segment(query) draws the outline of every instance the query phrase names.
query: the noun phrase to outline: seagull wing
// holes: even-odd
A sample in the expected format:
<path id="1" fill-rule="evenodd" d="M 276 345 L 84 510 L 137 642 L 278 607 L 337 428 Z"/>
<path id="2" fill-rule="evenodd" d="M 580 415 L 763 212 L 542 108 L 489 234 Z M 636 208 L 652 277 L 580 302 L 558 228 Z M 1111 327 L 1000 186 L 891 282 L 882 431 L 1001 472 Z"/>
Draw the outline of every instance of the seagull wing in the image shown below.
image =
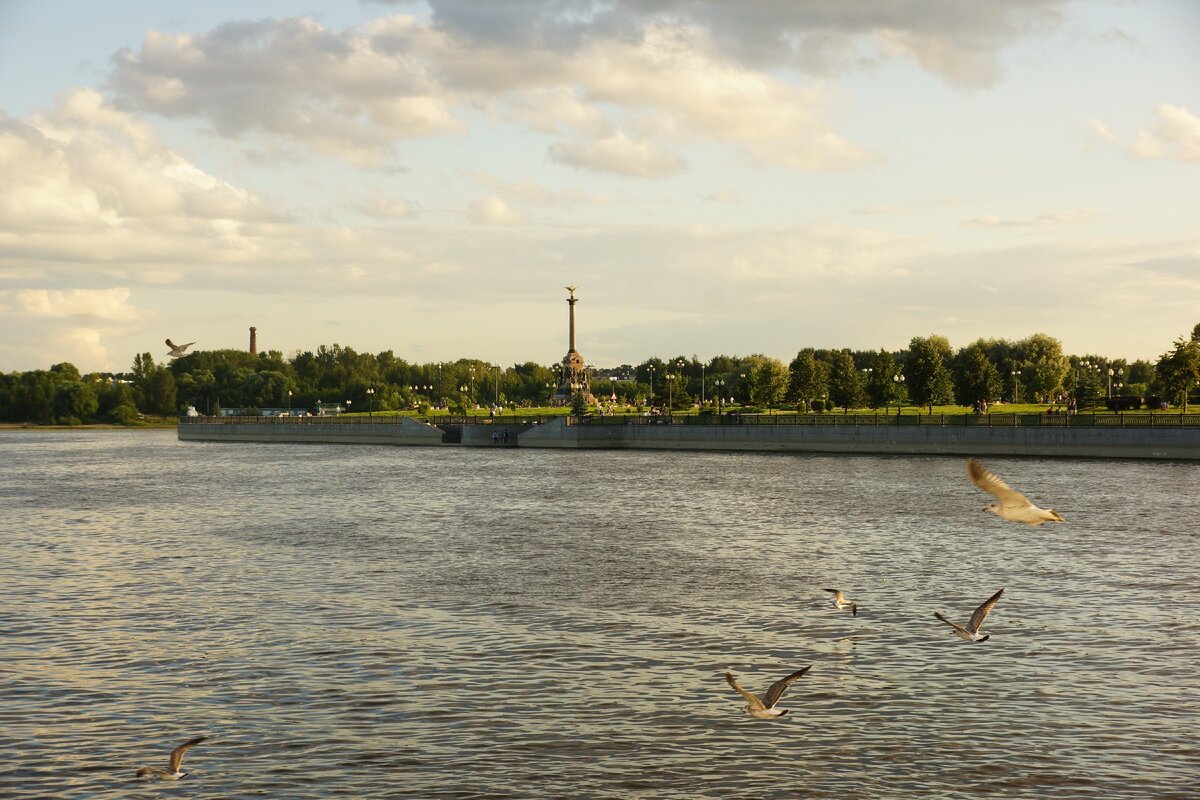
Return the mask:
<path id="1" fill-rule="evenodd" d="M 969 636 L 972 632 L 953 622 L 941 614 L 942 613 L 935 612 L 935 617 L 941 621 L 954 628 L 963 634 Z"/>
<path id="2" fill-rule="evenodd" d="M 845 599 L 842 590 L 834 589 L 824 589 L 824 591 L 831 593 L 835 595 L 834 602 L 845 602 Z"/>
<path id="3" fill-rule="evenodd" d="M 185 751 L 195 745 L 205 740 L 207 737 L 201 736 L 186 742 L 173 750 L 170 757 L 170 773 L 176 773 L 179 771 Z"/>
<path id="4" fill-rule="evenodd" d="M 764 699 L 766 708 L 773 708 L 779 700 L 788 686 L 811 669 L 812 665 L 810 665 L 785 677 L 774 683 L 769 689 Z"/>
<path id="5" fill-rule="evenodd" d="M 978 607 L 972 615 L 968 623 L 969 630 L 973 632 L 978 632 L 984 621 L 987 616 L 999 600 L 1003 592 L 1003 587 L 993 595 L 986 601 Z"/>
<path id="6" fill-rule="evenodd" d="M 968 459 L 967 466 L 969 475 L 976 486 L 997 498 L 1003 506 L 1016 507 L 1023 507 L 1033 505 L 1026 496 L 1013 489 L 1000 478 L 985 468 L 974 459 Z"/>
<path id="7" fill-rule="evenodd" d="M 177 346 L 173 343 L 171 339 L 167 338 L 164 343 L 169 347 L 173 349 Z"/>
<path id="8" fill-rule="evenodd" d="M 751 709 L 757 709 L 761 710 L 767 708 L 759 697 L 740 686 L 730 672 L 725 672 L 725 678 L 731 687 L 746 699 Z"/>

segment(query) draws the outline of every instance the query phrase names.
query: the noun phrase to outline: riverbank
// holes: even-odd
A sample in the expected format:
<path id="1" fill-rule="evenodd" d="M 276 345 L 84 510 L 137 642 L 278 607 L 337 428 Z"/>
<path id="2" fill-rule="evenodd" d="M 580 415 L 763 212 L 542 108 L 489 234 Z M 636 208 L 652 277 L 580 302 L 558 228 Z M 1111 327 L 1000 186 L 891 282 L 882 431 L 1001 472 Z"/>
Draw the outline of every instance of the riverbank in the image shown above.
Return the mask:
<path id="1" fill-rule="evenodd" d="M 1125 424 L 1053 425 L 1015 416 L 1005 424 L 994 425 L 931 419 L 928 424 L 850 424 L 835 422 L 779 424 L 759 419 L 736 422 L 674 424 L 668 419 L 591 420 L 583 423 L 563 417 L 507 421 L 458 418 L 424 424 L 408 418 L 379 421 L 310 418 L 302 420 L 238 418 L 186 421 L 177 428 L 180 441 L 367 444 L 568 449 L 676 450 L 869 454 L 1070 457 L 1162 460 L 1200 460 L 1200 425 L 1186 424 L 1181 416 L 1175 425 Z"/>

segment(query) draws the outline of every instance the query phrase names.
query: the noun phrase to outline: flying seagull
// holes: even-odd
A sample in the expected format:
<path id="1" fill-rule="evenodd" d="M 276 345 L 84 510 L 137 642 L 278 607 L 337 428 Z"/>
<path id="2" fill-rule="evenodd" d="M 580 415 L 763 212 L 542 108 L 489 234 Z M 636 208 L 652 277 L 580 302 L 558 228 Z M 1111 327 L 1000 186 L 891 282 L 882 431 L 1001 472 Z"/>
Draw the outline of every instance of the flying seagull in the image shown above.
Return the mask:
<path id="1" fill-rule="evenodd" d="M 776 708 L 776 704 L 779 700 L 788 686 L 811 669 L 810 665 L 779 680 L 773 684 L 762 698 L 746 690 L 739 685 L 730 671 L 726 671 L 725 677 L 730 686 L 747 700 L 745 711 L 752 716 L 765 719 L 782 716 L 788 713 L 787 709 Z"/>
<path id="2" fill-rule="evenodd" d="M 169 338 L 164 341 L 170 350 L 166 355 L 175 358 L 185 355 L 186 349 L 197 342 L 192 342 L 181 345 L 174 344 Z"/>
<path id="3" fill-rule="evenodd" d="M 976 609 L 965 627 L 952 622 L 940 613 L 935 611 L 935 617 L 941 621 L 953 627 L 956 635 L 965 640 L 976 642 L 982 642 L 990 638 L 990 634 L 981 635 L 979 631 L 986 617 L 999 600 L 1003 592 L 1003 587 Z"/>
<path id="4" fill-rule="evenodd" d="M 1000 478 L 986 469 L 974 459 L 968 459 L 967 466 L 968 474 L 977 487 L 993 495 L 998 501 L 988 505 L 984 510 L 995 514 L 1002 519 L 1020 522 L 1034 526 L 1047 522 L 1065 522 L 1064 518 L 1052 509 L 1044 509 L 1035 505 L 1022 494 L 1011 488 Z"/>
<path id="5" fill-rule="evenodd" d="M 148 777 L 152 779 L 171 780 L 179 780 L 190 773 L 179 771 L 185 751 L 197 744 L 206 740 L 207 736 L 201 736 L 190 740 L 179 746 L 171 752 L 169 764 L 169 771 L 148 767 L 138 768 L 136 777 Z"/>
<path id="6" fill-rule="evenodd" d="M 857 601 L 847 600 L 841 590 L 835 589 L 825 589 L 824 591 L 835 594 L 831 604 L 839 610 L 849 608 L 855 617 L 857 614 Z"/>

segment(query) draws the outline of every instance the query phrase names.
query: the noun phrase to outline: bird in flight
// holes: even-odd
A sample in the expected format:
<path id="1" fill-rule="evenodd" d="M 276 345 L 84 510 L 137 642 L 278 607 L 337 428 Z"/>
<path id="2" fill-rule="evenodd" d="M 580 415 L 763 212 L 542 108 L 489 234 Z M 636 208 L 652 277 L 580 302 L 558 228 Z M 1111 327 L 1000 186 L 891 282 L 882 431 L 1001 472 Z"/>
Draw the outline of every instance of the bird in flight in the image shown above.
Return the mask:
<path id="1" fill-rule="evenodd" d="M 988 505 L 984 510 L 995 514 L 1002 519 L 1019 522 L 1034 526 L 1049 522 L 1062 522 L 1066 520 L 1052 509 L 1044 509 L 1035 505 L 1024 495 L 1008 486 L 1003 480 L 985 468 L 974 459 L 968 459 L 967 466 L 968 474 L 976 486 L 995 497 L 997 501 Z"/>
<path id="2" fill-rule="evenodd" d="M 137 770 L 136 777 L 148 777 L 153 780 L 179 780 L 190 773 L 179 771 L 185 751 L 197 744 L 206 740 L 207 736 L 201 736 L 190 740 L 179 746 L 171 752 L 169 764 L 169 771 L 148 767 L 142 767 Z"/>
<path id="3" fill-rule="evenodd" d="M 839 610 L 849 608 L 853 616 L 857 616 L 857 602 L 846 598 L 842 590 L 834 589 L 825 589 L 824 591 L 829 592 L 834 594 L 832 605 Z"/>
<path id="4" fill-rule="evenodd" d="M 177 345 L 169 338 L 164 341 L 170 350 L 166 355 L 175 358 L 185 355 L 186 349 L 197 342 L 192 342 L 180 345 Z"/>
<path id="5" fill-rule="evenodd" d="M 796 680 L 810 670 L 812 664 L 775 682 L 761 698 L 740 686 L 730 671 L 726 671 L 725 678 L 731 687 L 747 700 L 747 704 L 744 710 L 749 714 L 757 718 L 770 718 L 783 716 L 788 713 L 788 709 L 778 709 L 776 705 L 787 688 Z"/>
<path id="6" fill-rule="evenodd" d="M 939 612 L 935 612 L 935 617 L 941 621 L 954 628 L 954 633 L 961 638 L 973 642 L 982 642 L 990 638 L 990 634 L 981 634 L 980 629 L 987 616 L 1000 598 L 1004 590 L 1002 588 L 993 595 L 976 609 L 965 627 L 952 622 Z"/>

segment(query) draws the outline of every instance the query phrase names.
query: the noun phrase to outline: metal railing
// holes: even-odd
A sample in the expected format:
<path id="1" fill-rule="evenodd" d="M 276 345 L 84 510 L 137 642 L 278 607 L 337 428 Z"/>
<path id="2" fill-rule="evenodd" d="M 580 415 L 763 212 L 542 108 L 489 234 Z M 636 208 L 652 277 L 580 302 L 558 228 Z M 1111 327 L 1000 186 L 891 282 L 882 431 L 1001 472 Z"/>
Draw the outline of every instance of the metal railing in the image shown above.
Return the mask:
<path id="1" fill-rule="evenodd" d="M 541 424 L 564 417 L 560 415 L 505 415 L 495 416 L 455 415 L 424 417 L 377 414 L 373 416 L 212 416 L 180 417 L 179 424 L 225 424 L 230 425 L 263 424 L 284 426 L 324 424 L 355 425 L 401 424 L 403 419 L 408 418 L 420 423 L 425 422 L 435 425 L 500 425 Z"/>
<path id="2" fill-rule="evenodd" d="M 847 414 L 825 413 L 799 414 L 756 414 L 702 415 L 616 415 L 572 420 L 573 424 L 594 425 L 734 425 L 878 427 L 887 426 L 943 427 L 1105 427 L 1132 428 L 1163 427 L 1200 427 L 1200 414 L 1138 413 L 1033 414 L 1001 413 L 973 414 Z"/>

